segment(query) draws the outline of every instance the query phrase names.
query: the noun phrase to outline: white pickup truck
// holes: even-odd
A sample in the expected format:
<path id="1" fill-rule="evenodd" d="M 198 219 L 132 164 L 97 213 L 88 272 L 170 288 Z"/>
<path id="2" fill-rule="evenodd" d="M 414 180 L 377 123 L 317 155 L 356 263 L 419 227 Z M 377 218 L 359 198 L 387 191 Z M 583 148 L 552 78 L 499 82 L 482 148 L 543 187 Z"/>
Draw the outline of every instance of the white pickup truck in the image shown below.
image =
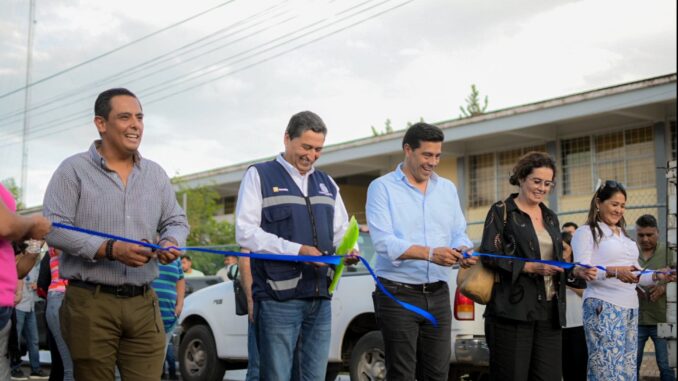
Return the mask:
<path id="1" fill-rule="evenodd" d="M 226 282 L 199 290 L 187 298 L 174 335 L 174 341 L 183 381 L 221 381 L 226 370 L 246 368 L 248 356 L 247 349 L 247 316 L 236 316 L 233 283 Z M 332 299 L 332 335 L 330 345 L 327 380 L 335 380 L 339 372 L 349 372 L 352 380 L 385 380 L 383 342 L 376 323 L 371 295 L 375 287 L 373 280 L 364 266 L 360 264 L 346 270 Z M 453 318 L 451 335 L 452 353 L 450 360 L 450 380 L 468 379 L 480 379 L 486 376 L 489 354 L 484 335 L 484 325 L 482 315 L 485 306 L 476 304 L 456 292 L 456 268 L 450 280 Z M 359 244 L 362 256 L 373 262 L 374 251 L 368 233 L 361 233 Z"/>

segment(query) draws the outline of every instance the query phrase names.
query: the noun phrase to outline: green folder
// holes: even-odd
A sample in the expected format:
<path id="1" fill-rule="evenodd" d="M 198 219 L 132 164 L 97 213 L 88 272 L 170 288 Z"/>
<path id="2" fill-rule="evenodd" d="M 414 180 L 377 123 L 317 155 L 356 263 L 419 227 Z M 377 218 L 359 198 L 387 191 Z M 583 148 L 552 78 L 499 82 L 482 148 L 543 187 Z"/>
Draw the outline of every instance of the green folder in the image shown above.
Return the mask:
<path id="1" fill-rule="evenodd" d="M 348 228 L 340 244 L 336 250 L 336 255 L 346 255 L 356 246 L 359 236 L 359 229 L 357 221 L 353 215 L 349 222 Z M 329 288 L 330 295 L 334 293 L 345 266 L 343 260 L 335 269 L 335 273 Z"/>

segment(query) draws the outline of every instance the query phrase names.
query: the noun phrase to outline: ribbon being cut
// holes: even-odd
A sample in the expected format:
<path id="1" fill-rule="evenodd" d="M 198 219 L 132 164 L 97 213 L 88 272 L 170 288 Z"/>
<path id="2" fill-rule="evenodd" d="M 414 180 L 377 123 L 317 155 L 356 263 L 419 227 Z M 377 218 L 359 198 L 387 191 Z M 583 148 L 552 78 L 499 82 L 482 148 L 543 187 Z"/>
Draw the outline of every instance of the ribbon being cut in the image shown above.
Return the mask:
<path id="1" fill-rule="evenodd" d="M 330 294 L 335 291 L 344 268 L 343 257 L 355 247 L 358 241 L 359 233 L 357 221 L 352 217 L 345 235 L 337 251 L 337 255 L 317 256 L 274 254 L 246 253 L 220 250 L 197 247 L 172 247 L 181 251 L 190 251 L 250 258 L 260 260 L 268 260 L 298 262 L 312 262 L 336 265 L 335 275 L 330 286 Z M 436 327 L 438 322 L 435 317 L 425 310 L 397 299 L 381 284 L 366 258 L 359 257 L 376 284 L 384 294 L 395 301 L 405 309 L 415 313 L 429 320 Z M 91 235 L 135 244 L 157 250 L 165 250 L 169 249 L 148 242 L 140 241 L 96 231 L 54 222 L 52 226 L 56 228 L 71 230 Z M 544 263 L 566 269 L 576 266 L 580 266 L 588 268 L 595 267 L 601 270 L 607 270 L 602 266 L 590 266 L 585 264 L 554 261 L 550 260 L 532 259 L 485 253 L 473 252 L 470 256 L 486 257 Z M 638 274 L 655 272 L 666 273 L 654 270 L 641 270 Z M 466 258 L 470 254 L 464 254 Z M 669 273 L 675 273 L 674 269 Z"/>

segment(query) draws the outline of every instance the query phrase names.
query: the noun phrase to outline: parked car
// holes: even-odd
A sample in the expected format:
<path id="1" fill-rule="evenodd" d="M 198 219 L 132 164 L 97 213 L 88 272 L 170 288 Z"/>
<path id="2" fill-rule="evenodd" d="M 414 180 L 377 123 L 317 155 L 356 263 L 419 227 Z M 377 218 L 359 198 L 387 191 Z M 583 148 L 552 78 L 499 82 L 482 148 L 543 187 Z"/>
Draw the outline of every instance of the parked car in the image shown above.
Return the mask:
<path id="1" fill-rule="evenodd" d="M 203 288 L 207 287 L 223 282 L 222 278 L 218 276 L 200 276 L 196 277 L 186 277 L 185 280 L 186 283 L 185 296 L 186 297 L 195 292 Z"/>
<path id="2" fill-rule="evenodd" d="M 177 357 L 183 379 L 189 381 L 205 381 L 222 380 L 226 370 L 246 368 L 247 364 L 247 316 L 236 316 L 233 283 L 227 282 L 199 290 L 187 298 L 174 335 L 174 343 L 179 352 Z M 335 380 L 339 372 L 350 372 L 351 380 L 385 380 L 385 372 L 383 341 L 376 323 L 371 294 L 375 286 L 372 277 L 361 263 L 347 268 L 332 299 L 332 325 L 327 380 Z M 477 379 L 487 371 L 489 352 L 485 341 L 482 314 L 485 307 L 474 303 L 469 299 L 456 292 L 456 268 L 450 282 L 453 311 L 452 336 L 452 354 L 450 360 L 450 379 L 458 380 L 463 374 Z M 362 231 L 359 242 L 361 255 L 373 264 L 375 254 L 369 234 Z"/>

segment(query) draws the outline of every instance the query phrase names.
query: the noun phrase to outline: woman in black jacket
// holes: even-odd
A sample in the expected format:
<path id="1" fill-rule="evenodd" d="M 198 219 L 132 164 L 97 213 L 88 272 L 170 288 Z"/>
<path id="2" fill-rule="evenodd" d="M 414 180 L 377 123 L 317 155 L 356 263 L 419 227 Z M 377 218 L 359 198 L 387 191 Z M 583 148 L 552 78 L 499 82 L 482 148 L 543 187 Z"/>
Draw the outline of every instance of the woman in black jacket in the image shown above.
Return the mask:
<path id="1" fill-rule="evenodd" d="M 565 325 L 565 287 L 567 278 L 575 275 L 583 278 L 595 276 L 595 269 L 587 270 L 578 267 L 573 270 L 565 271 L 560 267 L 538 262 L 482 257 L 483 264 L 495 271 L 497 281 L 493 288 L 492 297 L 485 310 L 485 333 L 490 352 L 490 371 L 492 379 L 501 381 L 542 380 L 560 381 L 562 374 L 561 351 L 562 344 L 561 327 Z M 562 261 L 562 243 L 557 215 L 542 203 L 555 185 L 556 168 L 554 160 L 546 153 L 530 152 L 519 159 L 510 177 L 510 183 L 519 187 L 519 192 L 492 206 L 486 218 L 480 251 L 524 258 Z"/>

